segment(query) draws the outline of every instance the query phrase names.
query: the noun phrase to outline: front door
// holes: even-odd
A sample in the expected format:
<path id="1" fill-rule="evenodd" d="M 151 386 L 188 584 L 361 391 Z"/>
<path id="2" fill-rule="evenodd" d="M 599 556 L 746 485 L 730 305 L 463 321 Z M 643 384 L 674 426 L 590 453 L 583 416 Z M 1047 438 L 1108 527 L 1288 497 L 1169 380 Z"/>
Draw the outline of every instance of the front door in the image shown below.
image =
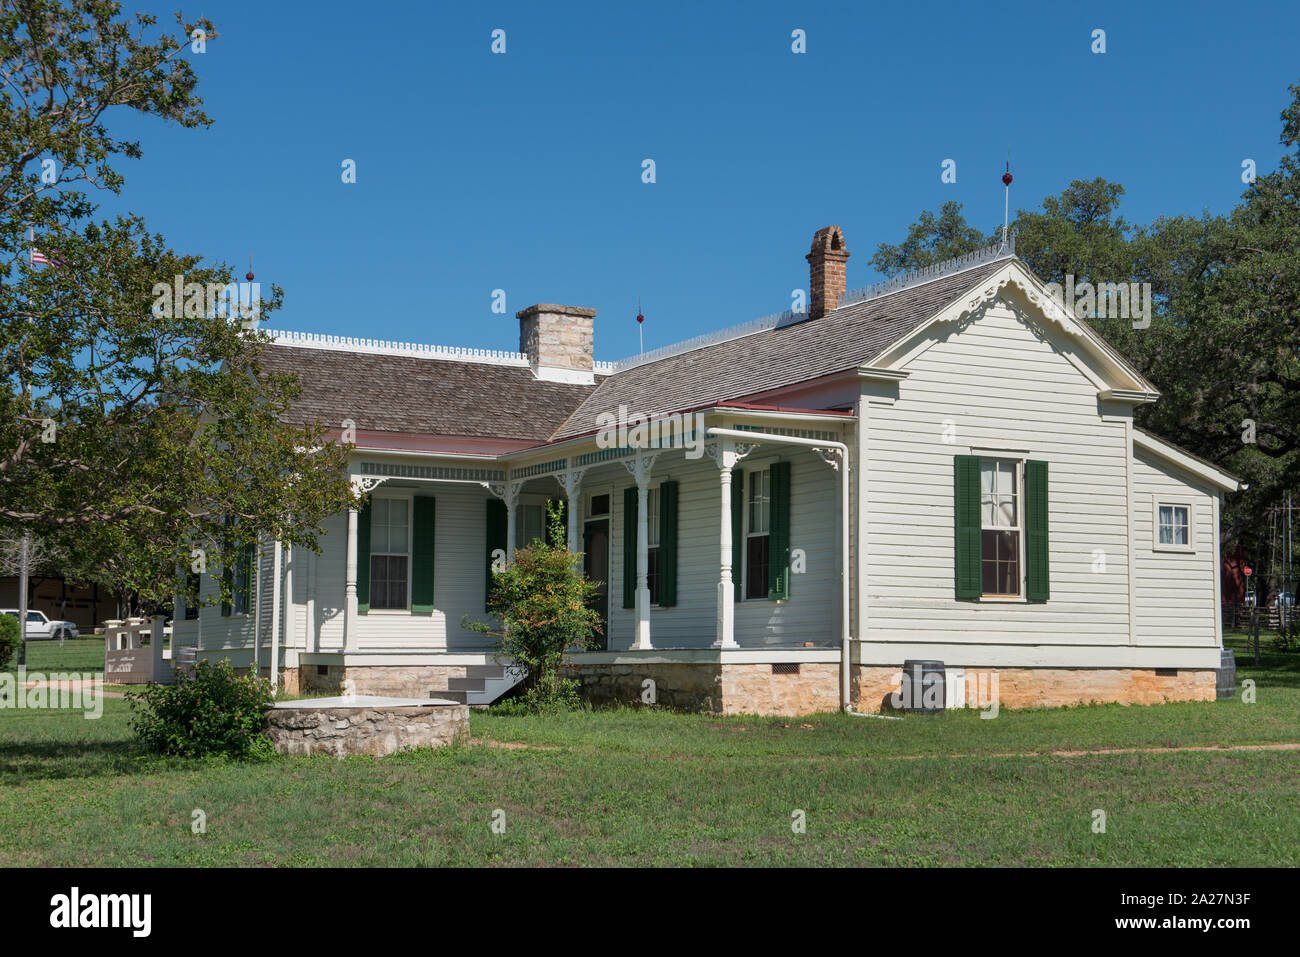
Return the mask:
<path id="1" fill-rule="evenodd" d="M 599 583 L 599 592 L 589 606 L 601 615 L 603 633 L 599 641 L 598 648 L 608 649 L 609 537 L 609 519 L 586 522 L 583 536 L 584 572 L 587 577 Z"/>

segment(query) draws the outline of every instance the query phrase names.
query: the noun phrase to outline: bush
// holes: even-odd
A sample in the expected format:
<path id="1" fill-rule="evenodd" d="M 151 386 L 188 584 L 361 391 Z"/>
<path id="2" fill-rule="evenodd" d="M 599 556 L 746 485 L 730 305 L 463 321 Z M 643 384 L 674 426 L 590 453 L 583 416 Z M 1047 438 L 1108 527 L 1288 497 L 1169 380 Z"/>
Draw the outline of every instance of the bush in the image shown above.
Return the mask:
<path id="1" fill-rule="evenodd" d="M 0 669 L 7 667 L 9 663 L 15 656 L 21 643 L 19 623 L 17 618 L 3 613 L 0 617 Z"/>
<path id="2" fill-rule="evenodd" d="M 237 675 L 227 659 L 215 664 L 201 658 L 192 669 L 176 672 L 176 684 L 169 686 L 149 684 L 142 691 L 129 693 L 132 711 L 130 726 L 139 741 L 148 749 L 159 753 L 186 757 L 225 756 L 237 758 L 264 757 L 273 753 L 273 747 L 263 728 L 264 713 L 274 700 L 270 682 L 254 674 Z"/>
<path id="3" fill-rule="evenodd" d="M 484 623 L 462 619 L 464 627 L 497 638 L 497 653 L 528 672 L 519 705 L 536 713 L 567 709 L 577 704 L 576 682 L 561 680 L 560 673 L 567 651 L 572 648 L 591 649 L 601 633 L 601 616 L 588 605 L 598 593 L 598 585 L 577 571 L 580 555 L 567 551 L 559 510 L 548 505 L 549 528 L 546 542 L 538 541 L 526 548 L 516 549 L 513 561 L 505 570 L 495 573 L 487 609 L 502 622 L 499 631 Z"/>

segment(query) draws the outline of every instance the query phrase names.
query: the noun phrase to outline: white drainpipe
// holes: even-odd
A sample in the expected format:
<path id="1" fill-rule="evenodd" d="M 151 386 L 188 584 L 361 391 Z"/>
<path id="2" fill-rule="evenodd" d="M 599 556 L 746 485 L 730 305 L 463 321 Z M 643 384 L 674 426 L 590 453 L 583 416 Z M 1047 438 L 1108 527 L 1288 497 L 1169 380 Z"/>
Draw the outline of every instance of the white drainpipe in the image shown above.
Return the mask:
<path id="1" fill-rule="evenodd" d="M 815 439 L 809 439 L 762 432 L 711 427 L 706 430 L 706 435 L 746 442 L 760 442 L 791 445 L 801 447 L 835 449 L 840 453 L 841 466 L 838 470 L 840 475 L 842 524 L 841 533 L 841 648 L 840 687 L 841 709 L 847 712 L 851 710 L 850 678 L 850 593 L 849 570 L 850 553 L 849 530 L 849 451 L 846 443 Z"/>

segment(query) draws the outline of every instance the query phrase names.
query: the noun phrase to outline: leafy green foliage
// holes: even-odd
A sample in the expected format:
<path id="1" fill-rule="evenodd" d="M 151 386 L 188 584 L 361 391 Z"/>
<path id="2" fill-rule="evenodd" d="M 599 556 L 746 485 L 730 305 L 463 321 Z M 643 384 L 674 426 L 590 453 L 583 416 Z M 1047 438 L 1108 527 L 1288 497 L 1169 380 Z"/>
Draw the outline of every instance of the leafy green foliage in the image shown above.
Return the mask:
<path id="1" fill-rule="evenodd" d="M 488 610 L 500 620 L 500 628 L 463 618 L 464 628 L 497 638 L 497 653 L 527 671 L 522 707 L 534 710 L 560 709 L 577 703 L 576 683 L 560 678 L 566 652 L 574 648 L 585 650 L 594 646 L 602 628 L 600 614 L 589 606 L 598 593 L 598 585 L 578 572 L 580 554 L 567 551 L 560 507 L 549 503 L 547 539 L 515 551 L 513 562 L 495 576 L 495 585 L 488 601 Z"/>
<path id="2" fill-rule="evenodd" d="M 254 674 L 236 674 L 227 659 L 215 664 L 201 658 L 193 669 L 177 672 L 175 685 L 148 684 L 142 691 L 129 693 L 132 710 L 130 726 L 137 739 L 147 749 L 162 754 L 186 757 L 225 756 L 235 758 L 266 757 L 274 752 L 263 726 L 264 713 L 274 699 L 269 681 Z"/>
<path id="3" fill-rule="evenodd" d="M 21 631 L 17 617 L 5 614 L 0 614 L 0 669 L 4 669 L 17 653 L 19 645 L 22 641 L 19 635 Z"/>
<path id="4" fill-rule="evenodd" d="M 0 11 L 0 57 L 7 82 L 0 90 L 0 369 L 11 387 L 0 393 L 0 530 L 10 535 L 24 531 L 75 558 L 64 574 L 136 596 L 142 604 L 167 603 L 178 585 L 176 573 L 200 557 L 209 574 L 231 566 L 259 535 L 314 549 L 322 520 L 356 501 L 344 474 L 348 448 L 328 441 L 326 427 L 310 421 L 284 423 L 300 387 L 295 376 L 269 374 L 258 361 L 266 338 L 252 328 L 190 298 L 158 310 L 159 289 L 188 284 L 230 288 L 232 268 L 173 250 L 136 215 L 98 222 L 83 186 L 119 192 L 125 181 L 112 165 L 118 157 L 139 157 L 139 144 L 114 137 L 107 121 L 130 111 L 193 128 L 209 125 L 186 54 L 195 29 L 217 38 L 210 21 L 177 19 L 177 29 L 146 39 L 156 21 L 148 15 L 123 16 L 120 3 L 26 0 Z M 273 285 L 259 304 L 262 319 L 279 307 L 283 291 Z M 31 245 L 48 253 L 56 264 L 37 268 L 28 259 Z"/>

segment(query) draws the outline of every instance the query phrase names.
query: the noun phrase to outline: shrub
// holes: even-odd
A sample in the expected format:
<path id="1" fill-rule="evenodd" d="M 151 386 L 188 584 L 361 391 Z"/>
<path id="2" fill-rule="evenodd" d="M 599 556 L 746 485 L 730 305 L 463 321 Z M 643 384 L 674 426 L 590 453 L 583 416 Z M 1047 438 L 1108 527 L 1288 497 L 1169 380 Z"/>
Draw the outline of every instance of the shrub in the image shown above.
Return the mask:
<path id="1" fill-rule="evenodd" d="M 494 584 L 487 609 L 500 620 L 501 628 L 495 631 L 490 624 L 463 619 L 463 627 L 497 638 L 497 653 L 527 671 L 521 705 L 537 712 L 568 708 L 577 703 L 576 683 L 559 678 L 566 652 L 572 648 L 589 649 L 601 633 L 601 616 L 588 605 L 598 593 L 598 585 L 577 571 L 580 555 L 567 551 L 559 508 L 548 507 L 548 539 L 517 550 L 512 563 L 504 570 L 494 573 Z"/>
<path id="2" fill-rule="evenodd" d="M 201 658 L 192 669 L 176 672 L 176 684 L 169 686 L 149 684 L 142 691 L 129 693 L 132 711 L 130 726 L 139 741 L 148 749 L 160 753 L 187 757 L 222 756 L 240 758 L 269 756 L 274 751 L 263 729 L 264 712 L 274 700 L 270 682 L 252 673 L 237 675 L 227 659 L 215 664 Z"/>
<path id="3" fill-rule="evenodd" d="M 0 670 L 6 667 L 16 654 L 21 643 L 19 622 L 17 618 L 3 613 L 0 617 Z"/>

